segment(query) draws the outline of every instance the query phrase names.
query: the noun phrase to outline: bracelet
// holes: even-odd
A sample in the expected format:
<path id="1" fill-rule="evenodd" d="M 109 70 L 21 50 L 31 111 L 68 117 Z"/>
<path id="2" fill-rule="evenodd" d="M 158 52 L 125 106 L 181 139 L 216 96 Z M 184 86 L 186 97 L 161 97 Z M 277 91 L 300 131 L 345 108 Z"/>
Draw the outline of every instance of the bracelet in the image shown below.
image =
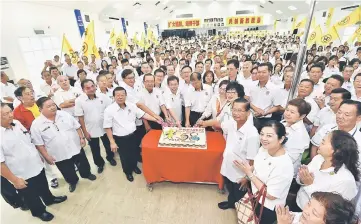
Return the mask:
<path id="1" fill-rule="evenodd" d="M 256 175 L 252 174 L 251 176 L 248 176 L 249 180 L 250 180 Z"/>

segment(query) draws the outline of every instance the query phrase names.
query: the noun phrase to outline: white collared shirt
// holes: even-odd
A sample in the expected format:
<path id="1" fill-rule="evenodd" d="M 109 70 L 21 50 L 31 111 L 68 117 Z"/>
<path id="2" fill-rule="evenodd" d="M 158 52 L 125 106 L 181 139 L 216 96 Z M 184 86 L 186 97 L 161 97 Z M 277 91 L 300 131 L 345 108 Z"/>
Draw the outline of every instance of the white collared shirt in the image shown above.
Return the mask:
<path id="1" fill-rule="evenodd" d="M 175 95 L 169 89 L 164 91 L 163 96 L 164 96 L 165 104 L 165 105 L 168 110 L 171 109 L 172 109 L 177 116 L 178 120 L 181 121 L 182 121 L 182 103 L 181 94 L 179 88 L 178 89 Z"/>
<path id="2" fill-rule="evenodd" d="M 1 101 L 5 103 L 10 103 L 10 104 L 14 102 L 10 102 L 4 99 L 4 97 L 10 97 L 14 99 L 16 98 L 14 93 L 17 88 L 11 83 L 8 82 L 7 84 L 3 84 L 3 83 L 0 84 L 1 90 Z"/>
<path id="3" fill-rule="evenodd" d="M 313 98 L 315 97 L 319 97 L 323 95 L 325 83 L 323 83 L 321 79 L 320 79 L 318 83 L 314 85 L 313 91 L 310 96 Z"/>
<path id="4" fill-rule="evenodd" d="M 316 155 L 308 165 L 307 165 L 309 172 L 313 174 L 314 178 L 313 183 L 307 186 L 305 185 L 301 186 L 300 190 L 298 191 L 296 200 L 297 204 L 300 208 L 304 208 L 311 198 L 312 193 L 317 192 L 327 192 L 338 193 L 344 198 L 348 200 L 352 200 L 356 195 L 358 190 L 356 184 L 354 177 L 350 171 L 343 164 L 336 174 L 334 166 L 327 169 L 321 170 L 321 167 L 325 159 L 320 155 Z M 296 180 L 299 184 L 303 184 L 300 181 L 298 174 Z"/>
<path id="5" fill-rule="evenodd" d="M 278 205 L 285 204 L 286 200 L 291 184 L 294 174 L 292 161 L 289 155 L 286 152 L 284 155 L 273 157 L 268 154 L 268 151 L 261 147 L 258 152 L 258 153 L 254 159 L 254 175 L 267 186 L 267 194 L 268 194 L 276 198 L 275 200 L 265 199 L 264 206 L 270 210 L 274 210 L 275 206 Z M 254 184 L 252 182 L 252 192 L 256 192 L 258 191 Z M 259 203 L 262 203 L 261 198 Z"/>
<path id="6" fill-rule="evenodd" d="M 315 101 L 311 96 L 308 96 L 303 99 L 311 105 L 311 109 L 310 113 L 306 116 L 308 120 L 312 123 L 314 123 L 314 121 L 318 112 L 320 111 L 320 109 L 318 105 Z"/>
<path id="7" fill-rule="evenodd" d="M 103 126 L 104 118 L 104 111 L 111 103 L 111 99 L 104 94 L 100 93 L 101 94 L 96 94 L 94 99 L 89 99 L 89 97 L 84 94 L 78 97 L 75 101 L 75 116 L 79 117 L 80 116 L 84 116 L 84 120 L 87 132 L 90 134 L 91 138 L 97 138 L 103 136 L 105 133 Z"/>
<path id="8" fill-rule="evenodd" d="M 161 105 L 162 107 L 165 103 L 162 93 L 157 89 L 153 88 L 153 90 L 150 94 L 146 88 L 143 88 L 137 95 L 140 100 L 140 102 L 144 104 L 152 111 L 156 114 L 159 115 L 161 114 Z"/>
<path id="9" fill-rule="evenodd" d="M 38 151 L 35 147 L 31 140 L 30 134 L 24 126 L 17 120 L 12 120 L 15 125 L 8 129 L 1 127 L 1 133 L 2 139 L 0 157 L 0 162 L 5 164 L 10 170 L 14 175 L 25 180 L 37 176 L 44 168 L 44 164 L 42 161 Z"/>
<path id="10" fill-rule="evenodd" d="M 361 102 L 361 96 L 359 97 L 357 97 L 356 93 L 354 93 L 351 98 L 353 100 Z"/>
<path id="11" fill-rule="evenodd" d="M 104 120 L 103 127 L 106 128 L 112 128 L 113 134 L 113 135 L 118 136 L 125 136 L 133 133 L 136 129 L 136 119 L 139 119 L 143 117 L 145 113 L 140 109 L 133 103 L 127 101 L 124 109 L 119 106 L 116 102 L 113 103 L 106 108 L 104 112 Z"/>
<path id="12" fill-rule="evenodd" d="M 286 136 L 288 139 L 286 143 L 285 142 L 284 147 L 286 151 L 290 157 L 293 163 L 294 171 L 294 175 L 297 175 L 298 169 L 300 167 L 301 163 L 302 155 L 305 150 L 309 148 L 309 146 L 310 138 L 302 119 L 294 124 L 288 127 L 286 121 L 285 121 L 280 122 L 285 126 L 286 130 Z"/>
<path id="13" fill-rule="evenodd" d="M 322 77 L 323 79 L 328 78 L 332 75 L 340 75 L 340 72 L 338 67 L 334 67 L 330 68 L 329 66 L 326 66 L 323 73 L 323 77 Z"/>
<path id="14" fill-rule="evenodd" d="M 327 107 L 322 108 L 317 114 L 314 120 L 314 126 L 317 126 L 319 131 L 322 127 L 329 124 L 333 124 L 336 125 L 336 114 L 334 113 L 330 107 L 326 106 Z"/>
<path id="15" fill-rule="evenodd" d="M 31 128 L 31 134 L 32 140 L 35 145 L 45 146 L 46 149 L 49 154 L 50 155 L 55 158 L 56 162 L 57 162 L 72 158 L 75 155 L 79 154 L 81 148 L 80 139 L 77 131 L 80 127 L 80 125 L 76 119 L 68 113 L 63 111 L 56 111 L 55 122 L 48 119 L 42 114 L 37 118 L 33 122 Z"/>
<path id="16" fill-rule="evenodd" d="M 200 91 L 196 91 L 194 88 L 194 87 L 189 89 L 187 94 L 185 97 L 185 107 L 190 107 L 190 110 L 195 112 L 202 113 L 204 112 L 206 107 L 212 96 L 212 87 L 211 87 L 207 85 L 202 85 L 202 89 Z"/>
<path id="17" fill-rule="evenodd" d="M 98 72 L 95 72 L 95 73 L 91 71 L 88 73 L 87 72 L 87 77 L 85 78 L 93 80 L 96 85 L 97 82 L 97 76 L 99 75 Z"/>
<path id="18" fill-rule="evenodd" d="M 72 77 L 75 79 L 73 80 L 78 80 L 77 71 L 78 71 L 78 67 L 72 64 L 70 66 L 66 63 L 65 62 L 62 68 L 64 75 L 69 76 L 67 77 Z"/>
<path id="19" fill-rule="evenodd" d="M 235 120 L 231 119 L 221 123 L 222 130 L 227 136 L 226 143 L 226 147 L 223 154 L 223 160 L 220 173 L 231 181 L 235 183 L 241 179 L 246 176 L 241 170 L 234 165 L 234 160 L 242 161 L 246 161 L 253 160 L 255 157 L 257 155 L 260 143 L 259 136 L 257 129 L 253 125 L 253 118 L 248 117 L 247 121 L 245 123 L 242 127 L 237 130 L 237 124 Z"/>
<path id="20" fill-rule="evenodd" d="M 44 81 L 40 86 L 40 90 L 48 96 L 49 94 L 54 93 L 55 93 L 58 88 L 59 90 L 59 86 L 56 81 L 52 79 L 52 81 L 51 85 L 50 85 Z"/>
<path id="21" fill-rule="evenodd" d="M 270 110 L 273 106 L 277 106 L 278 102 L 277 102 L 275 94 L 276 94 L 278 87 L 276 86 L 269 80 L 265 86 L 261 88 L 259 84 L 252 88 L 250 92 L 250 102 L 255 106 L 265 111 Z M 264 116 L 264 117 L 268 118 L 272 116 L 272 114 L 271 114 Z"/>
<path id="22" fill-rule="evenodd" d="M 237 77 L 237 82 L 240 84 L 244 87 L 244 91 L 246 96 L 250 96 L 250 92 L 252 88 L 254 88 L 257 84 L 259 82 L 251 80 L 253 79 L 252 78 L 251 74 L 248 78 L 243 77 L 245 76 L 243 75 L 242 74 Z M 219 89 L 219 86 L 218 87 Z"/>
<path id="23" fill-rule="evenodd" d="M 128 85 L 124 82 L 121 82 L 119 86 L 123 87 L 126 91 L 127 93 L 127 102 L 132 102 L 130 103 L 136 104 L 141 101 L 140 100 L 138 97 L 138 94 L 137 94 L 139 90 L 137 86 L 135 84 L 133 88 Z M 137 118 L 136 123 L 137 126 L 141 126 L 143 123 L 144 122 L 140 119 L 138 119 Z"/>
<path id="24" fill-rule="evenodd" d="M 227 80 L 231 81 L 229 77 L 230 76 L 226 76 L 218 80 L 216 84 L 215 83 L 214 93 L 218 94 L 219 92 L 219 85 L 223 80 Z M 240 80 L 240 76 L 241 75 L 237 74 L 236 79 L 233 81 L 235 81 L 240 84 L 241 84 Z"/>
<path id="25" fill-rule="evenodd" d="M 219 94 L 213 94 L 211 100 L 209 101 L 207 106 L 203 114 L 202 113 L 202 118 L 207 118 L 211 116 L 212 119 L 214 119 L 219 115 L 217 109 L 221 110 L 222 110 L 226 103 L 227 103 L 226 99 L 223 105 L 221 105 Z M 218 108 L 217 108 L 217 104 L 220 107 Z"/>
<path id="26" fill-rule="evenodd" d="M 70 86 L 69 90 L 65 90 L 61 88 L 59 88 L 54 94 L 54 95 L 53 99 L 57 106 L 60 108 L 60 104 L 67 100 L 75 99 L 81 95 L 84 94 L 80 89 Z M 68 112 L 70 115 L 74 116 L 74 107 L 70 107 L 68 108 L 61 108 L 61 110 Z"/>

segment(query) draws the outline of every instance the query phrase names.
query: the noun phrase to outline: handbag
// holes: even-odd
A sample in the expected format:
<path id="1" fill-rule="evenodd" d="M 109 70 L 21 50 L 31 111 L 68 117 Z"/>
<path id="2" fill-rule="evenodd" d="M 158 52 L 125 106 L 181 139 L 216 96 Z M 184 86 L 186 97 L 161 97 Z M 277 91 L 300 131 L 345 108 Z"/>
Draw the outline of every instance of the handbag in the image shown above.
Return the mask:
<path id="1" fill-rule="evenodd" d="M 258 224 L 260 223 L 263 211 L 264 204 L 267 193 L 267 186 L 263 185 L 261 189 L 253 195 L 249 186 L 247 189 L 247 196 L 244 197 L 234 204 L 237 212 L 238 224 Z M 257 217 L 256 213 L 256 209 L 258 205 L 261 198 L 262 198 L 262 202 L 261 204 L 259 216 Z"/>

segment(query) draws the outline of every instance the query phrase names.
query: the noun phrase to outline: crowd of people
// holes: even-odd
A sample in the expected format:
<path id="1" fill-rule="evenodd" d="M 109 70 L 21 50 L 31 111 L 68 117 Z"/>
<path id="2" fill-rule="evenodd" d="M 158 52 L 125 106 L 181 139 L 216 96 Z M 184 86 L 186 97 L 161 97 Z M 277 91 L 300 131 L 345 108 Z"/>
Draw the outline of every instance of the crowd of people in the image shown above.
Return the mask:
<path id="1" fill-rule="evenodd" d="M 48 189 L 59 187 L 55 166 L 69 185 L 69 191 L 74 192 L 79 181 L 77 170 L 82 178 L 95 181 L 96 177 L 91 171 L 84 147 L 88 143 L 98 175 L 103 172 L 106 163 L 101 154 L 100 139 L 106 152 L 106 159 L 111 166 L 117 166 L 114 153 L 118 152 L 125 177 L 130 182 L 134 181 L 133 174 L 142 174 L 136 163 L 142 162 L 141 141 L 144 135 L 152 129 L 162 129 L 163 124 L 181 127 L 203 127 L 207 130 L 221 132 L 226 140 L 220 173 L 224 178 L 228 194 L 227 200 L 217 204 L 220 209 L 235 209 L 235 203 L 244 197 L 248 188 L 254 193 L 267 186 L 267 193 L 264 203 L 259 203 L 254 212 L 262 217 L 260 223 L 273 223 L 277 220 L 279 224 L 302 223 L 355 223 L 361 210 L 360 169 L 359 153 L 361 149 L 361 43 L 357 42 L 352 46 L 345 45 L 319 46 L 313 45 L 309 48 L 300 74 L 295 74 L 295 67 L 300 43 L 298 39 L 291 36 L 270 36 L 263 37 L 242 36 L 218 38 L 198 36 L 188 39 L 172 37 L 161 40 L 159 45 L 142 50 L 132 45 L 129 50 L 110 48 L 106 50 L 99 49 L 100 57 L 80 55 L 75 65 L 69 55 L 64 55 L 64 63 L 57 55 L 44 63 L 44 68 L 39 73 L 44 82 L 35 90 L 30 80 L 23 78 L 13 85 L 5 72 L 1 71 L 1 130 L 3 139 L 1 147 L 1 192 L 4 199 L 15 208 L 30 209 L 32 215 L 48 222 L 55 216 L 46 211 L 46 206 L 65 201 L 67 196 L 54 197 Z M 301 77 L 296 89 L 296 98 L 287 101 L 295 76 Z"/>

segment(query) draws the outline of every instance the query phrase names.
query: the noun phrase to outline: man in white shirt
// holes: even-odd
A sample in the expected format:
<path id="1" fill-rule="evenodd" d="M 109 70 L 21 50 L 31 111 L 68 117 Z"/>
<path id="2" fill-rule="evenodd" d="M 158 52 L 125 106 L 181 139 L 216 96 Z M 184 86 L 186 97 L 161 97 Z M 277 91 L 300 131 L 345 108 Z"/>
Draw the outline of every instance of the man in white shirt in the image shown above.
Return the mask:
<path id="1" fill-rule="evenodd" d="M 53 79 L 49 71 L 42 71 L 42 79 L 45 81 L 40 86 L 41 91 L 47 95 L 48 97 L 52 97 L 56 91 L 59 87 L 56 81 L 56 80 Z"/>
<path id="2" fill-rule="evenodd" d="M 342 87 L 343 88 L 347 90 L 353 94 L 354 92 L 353 81 L 352 83 L 351 77 L 354 71 L 353 67 L 350 65 L 346 65 L 344 68 L 343 72 L 342 70 L 342 75 L 344 79 L 344 81 Z"/>
<path id="3" fill-rule="evenodd" d="M 223 154 L 223 160 L 220 172 L 224 178 L 227 189 L 229 193 L 227 201 L 218 203 L 218 207 L 223 210 L 225 209 L 234 208 L 234 204 L 242 198 L 247 192 L 247 185 L 248 181 L 245 174 L 239 169 L 238 169 L 234 163 L 236 161 L 248 161 L 252 167 L 253 163 L 253 160 L 258 151 L 260 143 L 258 131 L 253 124 L 253 119 L 250 108 L 250 104 L 245 98 L 238 98 L 232 102 L 232 119 L 221 121 L 217 120 L 207 121 L 203 121 L 199 123 L 202 126 L 211 126 L 222 129 L 224 133 L 227 137 L 225 150 Z"/>
<path id="4" fill-rule="evenodd" d="M 164 99 L 162 94 L 159 90 L 154 88 L 154 77 L 152 74 L 148 73 L 149 74 L 144 74 L 143 79 L 144 88 L 140 90 L 137 94 L 137 96 L 140 100 L 139 102 L 143 103 L 146 106 L 152 111 L 156 114 L 160 116 L 162 112 L 167 121 L 168 119 L 169 121 L 168 113 L 166 109 Z M 160 124 L 159 123 L 145 120 L 143 120 L 146 132 L 150 131 L 152 129 L 161 130 L 162 128 Z"/>
<path id="5" fill-rule="evenodd" d="M 200 73 L 194 72 L 191 76 L 191 83 L 193 87 L 188 90 L 187 94 L 184 99 L 185 99 L 185 126 L 188 127 L 192 127 L 196 124 L 198 120 L 202 115 L 205 110 L 206 107 L 212 96 L 212 90 L 213 90 L 211 86 L 205 85 L 202 84 L 202 78 Z"/>
<path id="6" fill-rule="evenodd" d="M 339 75 L 331 75 L 327 80 L 324 86 L 324 91 L 322 95 L 318 96 L 315 97 L 315 101 L 318 105 L 321 110 L 323 108 L 329 103 L 330 99 L 330 95 L 333 89 L 337 88 L 341 88 L 342 85 L 344 81 L 343 77 Z"/>
<path id="7" fill-rule="evenodd" d="M 96 88 L 94 82 L 91 80 L 87 79 L 82 82 L 82 88 L 85 94 L 83 94 L 75 100 L 75 116 L 77 116 L 83 132 L 85 137 L 88 141 L 90 146 L 93 158 L 95 164 L 98 168 L 98 173 L 102 173 L 104 169 L 105 162 L 100 153 L 99 138 L 101 138 L 103 144 L 107 154 L 106 158 L 112 166 L 116 166 L 116 162 L 114 159 L 114 154 L 110 148 L 110 143 L 108 138 L 105 133 L 103 126 L 104 116 L 104 110 L 113 102 L 105 95 L 100 93 L 96 95 Z"/>
<path id="8" fill-rule="evenodd" d="M 311 138 L 315 134 L 317 130 L 322 128 L 326 125 L 332 124 L 336 124 L 336 114 L 341 104 L 344 100 L 347 100 L 351 99 L 351 93 L 347 90 L 343 88 L 337 88 L 332 90 L 330 96 L 330 100 L 327 106 L 321 109 L 317 114 L 313 123 L 313 126 L 310 133 Z"/>
<path id="9" fill-rule="evenodd" d="M 324 85 L 325 85 L 322 81 L 322 79 L 324 67 L 322 64 L 318 63 L 311 66 L 309 74 L 309 78 L 314 82 L 314 86 L 313 91 L 311 95 L 313 98 L 318 96 L 322 96 L 324 89 Z"/>
<path id="10" fill-rule="evenodd" d="M 169 116 L 173 118 L 174 124 L 175 124 L 179 127 L 181 127 L 183 117 L 182 112 L 182 102 L 181 95 L 179 87 L 179 78 L 175 76 L 171 76 L 167 78 L 168 89 L 164 91 L 163 96 L 164 96 L 166 109 L 168 110 Z"/>
<path id="11" fill-rule="evenodd" d="M 352 136 L 353 136 L 356 141 L 358 145 L 358 149 L 361 153 L 361 132 L 357 126 L 357 125 L 361 120 L 361 102 L 350 100 L 346 100 L 341 103 L 341 105 L 336 114 L 336 125 L 334 124 L 325 125 L 323 128 L 318 130 L 311 140 L 312 145 L 311 152 L 311 158 L 318 154 L 317 153 L 318 148 L 322 140 L 330 131 L 335 130 L 342 130 L 348 132 Z"/>
<path id="12" fill-rule="evenodd" d="M 70 115 L 74 116 L 74 112 L 75 100 L 78 97 L 83 93 L 80 89 L 70 86 L 69 79 L 67 76 L 59 76 L 57 80 L 57 82 L 60 87 L 54 94 L 54 98 L 53 96 L 54 101 L 60 109 L 65 111 L 69 113 Z"/>
<path id="13" fill-rule="evenodd" d="M 46 162 L 51 165 L 56 165 L 69 185 L 69 191 L 74 192 L 79 179 L 74 168 L 75 165 L 77 165 L 81 177 L 94 181 L 97 177 L 91 173 L 90 166 L 83 147 L 85 146 L 85 139 L 79 124 L 77 120 L 68 113 L 63 111 L 58 111 L 55 102 L 47 97 L 42 97 L 36 102 L 42 114 L 32 122 L 31 131 L 32 141 Z"/>
<path id="14" fill-rule="evenodd" d="M 72 86 L 74 86 L 74 84 L 77 79 L 77 74 L 78 68 L 77 66 L 72 64 L 71 60 L 72 59 L 68 56 L 65 57 L 65 62 L 62 68 L 63 72 L 63 75 L 67 76 L 69 79 L 71 87 Z"/>
<path id="15" fill-rule="evenodd" d="M 139 145 L 135 132 L 136 132 L 136 119 L 145 119 L 153 121 L 156 121 L 156 119 L 138 108 L 137 105 L 127 100 L 127 91 L 122 87 L 116 87 L 113 93 L 115 102 L 106 108 L 104 112 L 104 121 L 103 126 L 110 141 L 111 150 L 114 152 L 118 151 L 122 165 L 123 171 L 130 182 L 134 180 L 132 173 L 141 174 L 141 170 L 137 166 L 138 155 L 137 148 Z M 125 80 L 128 76 L 123 77 Z"/>
<path id="16" fill-rule="evenodd" d="M 18 87 L 26 87 L 30 89 L 33 93 L 35 100 L 39 99 L 41 97 L 46 96 L 46 94 L 40 91 L 35 91 L 32 84 L 29 80 L 21 78 L 17 83 Z M 14 108 L 18 107 L 21 103 L 21 101 L 17 98 L 15 98 L 13 104 Z"/>
<path id="17" fill-rule="evenodd" d="M 251 71 L 252 67 L 252 63 L 251 61 L 247 61 L 243 63 L 242 72 L 239 76 L 238 82 L 242 85 L 243 85 L 245 91 L 245 95 L 249 97 L 250 95 L 250 91 L 253 87 L 257 85 L 257 82 L 252 80 L 252 76 Z"/>
<path id="18" fill-rule="evenodd" d="M 1 102 L 1 131 L 2 141 L 0 154 L 1 170 L 1 176 L 13 184 L 19 193 L 24 199 L 24 201 L 29 208 L 33 216 L 39 218 L 43 221 L 51 221 L 54 217 L 51 213 L 47 212 L 44 204 L 48 206 L 54 204 L 62 203 L 63 201 L 68 200 L 66 196 L 55 197 L 50 191 L 47 182 L 44 169 L 44 164 L 37 150 L 31 140 L 29 132 L 23 127 L 19 121 L 13 119 L 11 108 Z"/>
<path id="19" fill-rule="evenodd" d="M 4 71 L 1 71 L 1 101 L 9 105 L 9 107 L 13 109 L 13 104 L 15 97 L 14 92 L 16 89 L 16 88 L 13 84 L 8 82 L 9 78 L 8 77 Z"/>
<path id="20" fill-rule="evenodd" d="M 217 93 L 218 93 L 219 85 L 221 81 L 225 80 L 234 81 L 240 83 L 239 81 L 239 77 L 238 73 L 240 64 L 239 65 L 239 61 L 232 59 L 227 62 L 227 66 L 228 76 L 226 76 L 220 79 L 218 79 L 218 81 L 215 86 L 214 92 Z"/>
<path id="21" fill-rule="evenodd" d="M 82 91 L 81 82 L 85 80 L 87 76 L 87 72 L 85 70 L 81 69 L 80 68 L 77 72 L 77 76 L 78 78 L 74 85 L 74 88 L 76 88 L 81 91 Z"/>

